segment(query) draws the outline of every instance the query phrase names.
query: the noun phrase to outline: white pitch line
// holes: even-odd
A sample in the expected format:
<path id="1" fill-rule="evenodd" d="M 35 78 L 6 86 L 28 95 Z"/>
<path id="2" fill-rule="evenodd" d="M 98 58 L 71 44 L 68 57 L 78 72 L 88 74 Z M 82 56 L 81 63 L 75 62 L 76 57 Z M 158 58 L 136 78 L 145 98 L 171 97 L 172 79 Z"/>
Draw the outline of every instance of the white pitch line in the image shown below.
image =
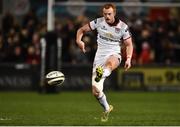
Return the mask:
<path id="1" fill-rule="evenodd" d="M 0 121 L 12 120 L 13 119 L 7 118 L 0 118 Z"/>

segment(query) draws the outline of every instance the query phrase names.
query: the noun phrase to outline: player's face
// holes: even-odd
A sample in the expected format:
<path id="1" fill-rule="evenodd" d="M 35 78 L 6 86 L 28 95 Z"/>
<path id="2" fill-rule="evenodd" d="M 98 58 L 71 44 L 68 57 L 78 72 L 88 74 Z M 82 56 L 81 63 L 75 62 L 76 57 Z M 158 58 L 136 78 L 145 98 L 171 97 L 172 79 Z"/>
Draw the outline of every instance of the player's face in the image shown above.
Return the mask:
<path id="1" fill-rule="evenodd" d="M 103 11 L 103 15 L 105 19 L 108 24 L 112 24 L 114 22 L 115 18 L 115 13 L 113 9 L 114 8 L 110 8 L 106 9 L 104 7 Z"/>

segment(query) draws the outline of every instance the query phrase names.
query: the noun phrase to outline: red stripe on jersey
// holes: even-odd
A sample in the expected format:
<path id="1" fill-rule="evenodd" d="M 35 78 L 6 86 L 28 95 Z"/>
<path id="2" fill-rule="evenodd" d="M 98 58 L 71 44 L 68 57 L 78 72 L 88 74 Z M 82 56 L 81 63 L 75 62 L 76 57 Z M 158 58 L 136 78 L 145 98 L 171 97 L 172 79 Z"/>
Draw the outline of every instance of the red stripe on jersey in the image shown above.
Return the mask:
<path id="1" fill-rule="evenodd" d="M 125 39 L 122 40 L 124 41 L 128 39 L 132 37 L 130 36 Z"/>
<path id="2" fill-rule="evenodd" d="M 91 26 L 90 25 L 90 21 L 88 24 L 91 30 L 92 30 Z"/>

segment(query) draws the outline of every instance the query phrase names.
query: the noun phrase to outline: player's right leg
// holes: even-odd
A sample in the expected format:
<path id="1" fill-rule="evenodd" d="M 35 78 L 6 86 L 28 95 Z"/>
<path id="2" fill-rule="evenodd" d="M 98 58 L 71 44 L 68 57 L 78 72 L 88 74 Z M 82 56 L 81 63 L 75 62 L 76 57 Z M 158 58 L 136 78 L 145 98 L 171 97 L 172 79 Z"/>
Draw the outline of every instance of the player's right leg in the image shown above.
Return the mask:
<path id="1" fill-rule="evenodd" d="M 108 57 L 106 61 L 104 66 L 98 66 L 96 69 L 96 74 L 95 81 L 98 82 L 102 79 L 100 78 L 105 78 L 109 76 L 113 70 L 117 68 L 119 65 L 121 61 L 121 58 L 119 54 L 115 54 L 108 56 Z"/>
<path id="2" fill-rule="evenodd" d="M 100 66 L 96 68 L 96 74 L 95 81 L 98 82 L 100 81 L 102 77 L 104 72 L 103 67 Z"/>
<path id="3" fill-rule="evenodd" d="M 119 65 L 121 61 L 121 56 L 118 54 L 114 54 L 110 55 L 107 59 L 105 63 L 103 76 L 101 77 L 108 77 L 111 73 L 112 71 L 116 69 Z"/>

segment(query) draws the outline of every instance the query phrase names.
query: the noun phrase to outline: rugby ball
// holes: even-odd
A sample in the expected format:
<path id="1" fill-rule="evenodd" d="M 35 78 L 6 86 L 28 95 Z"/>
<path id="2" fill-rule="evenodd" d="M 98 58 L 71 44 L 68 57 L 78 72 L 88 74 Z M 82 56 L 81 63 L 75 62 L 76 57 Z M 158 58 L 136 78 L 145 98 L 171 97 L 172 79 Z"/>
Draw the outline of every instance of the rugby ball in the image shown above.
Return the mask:
<path id="1" fill-rule="evenodd" d="M 62 72 L 58 71 L 52 71 L 47 74 L 46 75 L 46 80 L 49 85 L 62 85 L 63 81 L 64 83 L 65 78 L 64 74 Z"/>

